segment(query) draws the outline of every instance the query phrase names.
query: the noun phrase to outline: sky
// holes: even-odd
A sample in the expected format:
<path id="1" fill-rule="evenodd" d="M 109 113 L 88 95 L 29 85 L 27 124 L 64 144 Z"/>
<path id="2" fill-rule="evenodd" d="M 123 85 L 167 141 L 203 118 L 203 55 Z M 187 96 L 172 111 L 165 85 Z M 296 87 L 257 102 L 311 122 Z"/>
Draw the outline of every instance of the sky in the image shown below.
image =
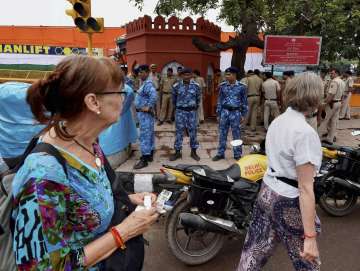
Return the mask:
<path id="1" fill-rule="evenodd" d="M 71 4 L 66 0 L 0 0 L 1 4 L 0 13 L 0 25 L 35 26 L 43 25 L 44 26 L 74 26 L 72 19 L 64 13 L 66 9 L 71 8 Z M 158 0 L 144 0 L 145 4 L 143 10 L 139 11 L 133 4 L 130 4 L 128 0 L 92 0 L 92 17 L 104 17 L 105 25 L 107 27 L 118 27 L 146 14 L 155 17 L 153 11 Z M 232 27 L 228 26 L 222 22 L 217 22 L 218 10 L 209 10 L 206 15 L 207 19 L 215 23 L 221 27 L 223 31 L 232 31 Z M 183 17 L 185 17 L 189 14 L 184 14 Z M 195 19 L 197 16 L 193 16 Z"/>

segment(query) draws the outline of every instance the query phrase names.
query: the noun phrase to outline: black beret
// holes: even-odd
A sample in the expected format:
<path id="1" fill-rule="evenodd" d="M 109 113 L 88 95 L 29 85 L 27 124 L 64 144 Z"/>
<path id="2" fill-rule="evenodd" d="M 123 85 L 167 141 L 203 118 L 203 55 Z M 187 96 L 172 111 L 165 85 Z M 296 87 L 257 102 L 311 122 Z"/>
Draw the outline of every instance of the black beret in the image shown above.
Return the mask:
<path id="1" fill-rule="evenodd" d="M 233 66 L 228 68 L 224 71 L 227 73 L 233 73 L 237 74 L 239 71 L 239 69 Z"/>
<path id="2" fill-rule="evenodd" d="M 285 74 L 286 76 L 290 76 L 289 71 L 284 71 L 283 73 L 283 77 Z"/>
<path id="3" fill-rule="evenodd" d="M 138 72 L 144 71 L 147 72 L 149 71 L 149 65 L 143 64 L 144 65 L 140 65 L 137 69 L 138 69 Z"/>
<path id="4" fill-rule="evenodd" d="M 192 69 L 190 68 L 184 68 L 181 70 L 181 74 L 183 74 L 192 73 Z"/>

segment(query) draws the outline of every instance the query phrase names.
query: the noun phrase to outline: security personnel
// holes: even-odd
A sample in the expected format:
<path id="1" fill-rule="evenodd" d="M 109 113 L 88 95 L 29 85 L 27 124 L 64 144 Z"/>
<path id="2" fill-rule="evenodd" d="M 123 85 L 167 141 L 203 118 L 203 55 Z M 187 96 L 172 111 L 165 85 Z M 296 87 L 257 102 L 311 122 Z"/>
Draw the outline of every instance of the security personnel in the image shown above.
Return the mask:
<path id="1" fill-rule="evenodd" d="M 247 113 L 248 109 L 248 105 L 246 91 L 246 86 L 240 82 L 236 80 L 236 76 L 239 71 L 236 67 L 229 67 L 225 72 L 226 81 L 222 82 L 219 86 L 219 93 L 216 112 L 219 118 L 219 145 L 217 155 L 213 157 L 212 161 L 217 161 L 225 158 L 225 153 L 228 131 L 231 126 L 234 141 L 235 140 L 240 138 L 240 125 Z M 237 161 L 242 155 L 242 150 L 241 146 L 233 147 L 234 157 Z"/>
<path id="2" fill-rule="evenodd" d="M 352 72 L 350 71 L 346 71 L 344 75 L 345 84 L 345 88 L 344 93 L 342 99 L 342 104 L 340 112 L 340 120 L 345 120 L 343 119 L 350 120 L 351 116 L 350 107 L 351 94 L 352 95 L 354 81 L 352 77 Z"/>
<path id="3" fill-rule="evenodd" d="M 154 85 L 151 78 L 149 76 L 149 65 L 141 65 L 138 69 L 140 78 L 143 82 L 138 91 L 135 100 L 135 104 L 137 115 L 139 120 L 140 134 L 139 138 L 140 142 L 140 148 L 142 156 L 139 161 L 135 164 L 134 169 L 140 169 L 148 166 L 148 162 L 153 161 L 153 152 L 155 148 L 154 122 L 155 118 L 155 109 L 157 98 L 157 93 Z"/>
<path id="4" fill-rule="evenodd" d="M 339 116 L 340 112 L 341 104 L 341 99 L 344 93 L 345 87 L 345 83 L 340 77 L 339 71 L 336 69 L 331 69 L 330 74 L 331 80 L 326 99 L 324 105 L 326 114 L 325 118 L 321 124 L 319 130 L 321 132 L 327 129 L 327 135 L 323 142 L 332 144 L 333 143 L 336 135 Z"/>
<path id="5" fill-rule="evenodd" d="M 203 96 L 205 93 L 206 88 L 206 84 L 204 78 L 200 76 L 200 71 L 198 70 L 194 70 L 193 73 L 194 78 L 195 82 L 199 84 L 201 92 L 200 99 L 200 103 L 198 109 L 198 124 L 204 122 L 204 117 L 203 100 Z"/>
<path id="6" fill-rule="evenodd" d="M 162 125 L 165 120 L 169 123 L 171 123 L 171 117 L 173 109 L 172 102 L 172 87 L 176 80 L 175 76 L 173 74 L 173 70 L 170 66 L 167 70 L 167 76 L 162 78 L 160 82 L 160 92 L 162 96 L 161 112 L 159 121 L 158 125 Z"/>
<path id="7" fill-rule="evenodd" d="M 175 153 L 170 157 L 170 161 L 174 161 L 182 157 L 181 151 L 182 149 L 183 135 L 185 128 L 188 130 L 190 136 L 191 156 L 194 160 L 199 161 L 200 157 L 197 155 L 196 151 L 199 146 L 197 139 L 197 111 L 200 101 L 200 87 L 192 78 L 192 70 L 188 68 L 184 68 L 181 72 L 181 76 L 182 80 L 175 83 L 173 87 L 172 94 L 172 98 L 173 104 L 175 108 L 175 121 L 176 135 L 174 147 Z"/>
<path id="8" fill-rule="evenodd" d="M 251 71 L 248 72 L 248 77 L 244 79 L 244 83 L 247 87 L 247 93 L 249 109 L 248 114 L 246 120 L 246 125 L 250 125 L 251 131 L 256 131 L 258 108 L 260 104 L 260 97 L 263 80 L 261 78 Z"/>
<path id="9" fill-rule="evenodd" d="M 266 78 L 265 82 L 262 85 L 262 89 L 264 96 L 265 100 L 264 105 L 264 126 L 266 130 L 268 129 L 269 125 L 269 120 L 270 116 L 274 116 L 272 117 L 275 118 L 280 114 L 279 108 L 280 98 L 280 94 L 281 88 L 279 82 L 273 79 L 273 75 L 270 71 L 265 73 Z"/>

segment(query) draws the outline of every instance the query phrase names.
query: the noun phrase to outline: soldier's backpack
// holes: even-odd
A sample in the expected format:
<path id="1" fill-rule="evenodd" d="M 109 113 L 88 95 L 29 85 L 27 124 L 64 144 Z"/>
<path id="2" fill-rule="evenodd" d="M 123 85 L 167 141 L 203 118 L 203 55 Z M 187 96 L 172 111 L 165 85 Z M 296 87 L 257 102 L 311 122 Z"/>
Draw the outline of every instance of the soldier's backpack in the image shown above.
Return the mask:
<path id="1" fill-rule="evenodd" d="M 16 173 L 23 164 L 26 158 L 29 154 L 43 152 L 55 157 L 62 166 L 66 175 L 67 174 L 66 161 L 55 147 L 46 143 L 38 143 L 39 138 L 36 136 L 31 140 L 23 154 L 18 159 L 19 163 L 15 166 L 0 174 L 0 256 L 0 271 L 13 271 L 17 270 L 15 263 L 15 258 L 13 250 L 13 245 L 12 230 L 13 226 L 11 221 L 12 203 L 12 182 Z"/>

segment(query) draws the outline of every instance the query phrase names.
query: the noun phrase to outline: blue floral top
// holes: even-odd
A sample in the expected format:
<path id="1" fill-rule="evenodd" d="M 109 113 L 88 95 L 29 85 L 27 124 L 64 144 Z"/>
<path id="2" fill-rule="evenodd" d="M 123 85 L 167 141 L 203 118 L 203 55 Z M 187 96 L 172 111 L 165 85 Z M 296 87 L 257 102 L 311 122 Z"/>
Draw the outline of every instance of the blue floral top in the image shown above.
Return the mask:
<path id="1" fill-rule="evenodd" d="M 83 162 L 62 149 L 58 148 L 67 162 L 67 177 L 62 167 L 53 156 L 43 153 L 30 154 L 23 165 L 14 178 L 13 187 L 14 204 L 13 217 L 15 221 L 14 246 L 17 266 L 19 270 L 83 270 L 84 254 L 83 247 L 106 231 L 110 223 L 114 210 L 114 205 L 111 187 L 104 168 L 98 171 Z M 96 145 L 95 150 L 103 160 L 101 149 Z M 90 270 L 99 270 L 96 266 Z"/>

